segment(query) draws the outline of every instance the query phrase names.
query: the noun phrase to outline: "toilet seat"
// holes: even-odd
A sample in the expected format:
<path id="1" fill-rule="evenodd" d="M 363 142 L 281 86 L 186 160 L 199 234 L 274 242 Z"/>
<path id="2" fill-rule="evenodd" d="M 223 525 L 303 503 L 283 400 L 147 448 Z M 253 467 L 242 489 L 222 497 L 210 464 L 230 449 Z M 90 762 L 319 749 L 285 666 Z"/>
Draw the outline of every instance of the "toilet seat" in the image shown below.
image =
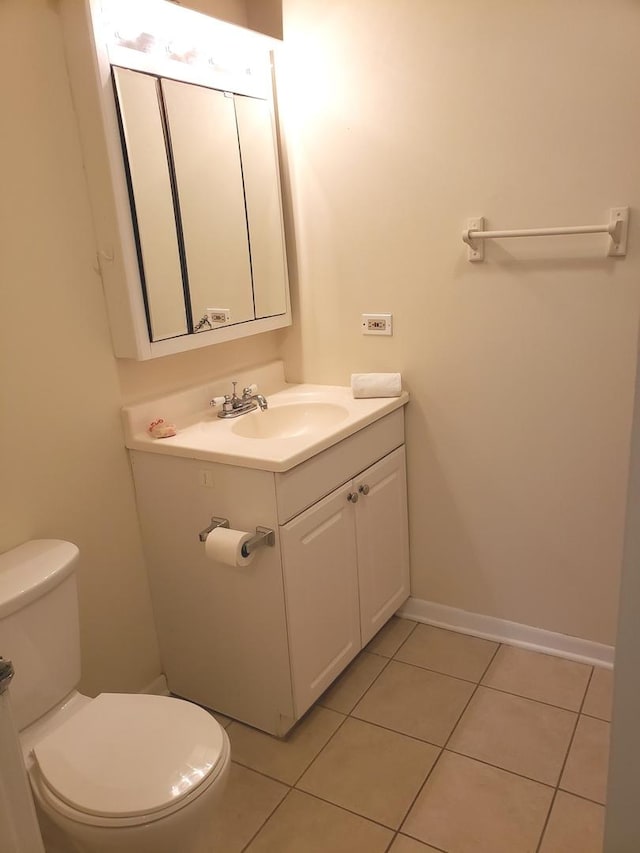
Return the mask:
<path id="1" fill-rule="evenodd" d="M 227 765 L 229 753 L 228 739 L 223 729 L 207 711 L 183 700 L 149 695 L 101 694 L 34 747 L 39 793 L 51 807 L 73 820 L 97 826 L 132 826 L 157 820 L 183 808 L 209 788 Z"/>

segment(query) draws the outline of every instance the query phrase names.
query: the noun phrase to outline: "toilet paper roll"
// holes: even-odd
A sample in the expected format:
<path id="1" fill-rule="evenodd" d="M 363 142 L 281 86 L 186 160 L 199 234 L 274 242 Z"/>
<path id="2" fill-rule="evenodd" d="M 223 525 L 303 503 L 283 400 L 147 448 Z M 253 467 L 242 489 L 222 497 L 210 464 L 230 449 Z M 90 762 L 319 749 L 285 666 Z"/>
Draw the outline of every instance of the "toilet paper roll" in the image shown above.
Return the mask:
<path id="1" fill-rule="evenodd" d="M 246 558 L 242 553 L 242 546 L 255 535 L 249 532 L 220 527 L 216 527 L 207 537 L 205 543 L 205 554 L 210 559 L 230 566 L 239 567 L 250 565 L 256 553 L 249 554 Z"/>

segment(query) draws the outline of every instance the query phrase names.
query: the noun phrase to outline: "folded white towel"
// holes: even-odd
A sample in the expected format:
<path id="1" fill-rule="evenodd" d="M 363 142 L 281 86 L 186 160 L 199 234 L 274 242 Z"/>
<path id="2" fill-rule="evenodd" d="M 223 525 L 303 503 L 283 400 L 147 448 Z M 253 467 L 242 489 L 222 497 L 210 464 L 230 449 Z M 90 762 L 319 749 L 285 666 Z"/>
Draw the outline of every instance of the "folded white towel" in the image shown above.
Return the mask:
<path id="1" fill-rule="evenodd" d="M 402 393 L 401 380 L 401 373 L 370 373 L 366 374 L 351 374 L 351 385 L 354 398 L 397 397 Z"/>

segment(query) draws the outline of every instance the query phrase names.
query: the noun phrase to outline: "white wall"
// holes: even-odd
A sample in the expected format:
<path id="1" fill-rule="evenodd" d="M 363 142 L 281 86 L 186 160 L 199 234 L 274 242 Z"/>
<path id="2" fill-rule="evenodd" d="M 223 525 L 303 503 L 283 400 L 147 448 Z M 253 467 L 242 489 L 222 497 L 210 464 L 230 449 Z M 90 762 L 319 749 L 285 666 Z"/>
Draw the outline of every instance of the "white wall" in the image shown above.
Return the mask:
<path id="1" fill-rule="evenodd" d="M 278 39 L 282 39 L 282 0 L 176 0 L 180 5 L 202 13 L 207 14 L 240 26 L 244 26 L 266 34 Z"/>
<path id="2" fill-rule="evenodd" d="M 284 347 L 290 378 L 347 384 L 351 371 L 400 370 L 412 395 L 407 426 L 413 583 L 416 597 L 605 643 L 614 640 L 637 327 L 640 262 L 640 113 L 637 109 L 637 81 L 640 75 L 640 7 L 629 0 L 516 3 L 505 0 L 453 3 L 442 0 L 338 0 L 330 3 L 284 0 L 285 61 L 277 77 L 291 163 L 297 258 L 296 321 Z M 468 217 L 484 215 L 493 228 L 592 223 L 606 220 L 608 207 L 629 204 L 633 210 L 627 259 L 606 258 L 606 237 L 593 236 L 493 243 L 484 264 L 468 264 L 460 235 Z M 364 338 L 359 334 L 359 313 L 392 310 L 396 327 L 393 339 Z"/>
<path id="3" fill-rule="evenodd" d="M 0 101 L 3 113 L 0 153 L 3 174 L 0 201 L 0 408 L 0 552 L 31 538 L 65 538 L 79 544 L 82 560 L 79 574 L 84 690 L 137 690 L 157 676 L 160 668 L 129 467 L 119 420 L 120 395 L 116 365 L 112 354 L 100 280 L 94 271 L 95 249 L 77 130 L 69 91 L 60 25 L 55 5 L 45 0 L 5 0 L 0 5 Z"/>
<path id="4" fill-rule="evenodd" d="M 239 26 L 248 26 L 247 15 L 247 7 L 246 0 L 177 0 L 177 4 L 201 13 L 213 16 Z"/>

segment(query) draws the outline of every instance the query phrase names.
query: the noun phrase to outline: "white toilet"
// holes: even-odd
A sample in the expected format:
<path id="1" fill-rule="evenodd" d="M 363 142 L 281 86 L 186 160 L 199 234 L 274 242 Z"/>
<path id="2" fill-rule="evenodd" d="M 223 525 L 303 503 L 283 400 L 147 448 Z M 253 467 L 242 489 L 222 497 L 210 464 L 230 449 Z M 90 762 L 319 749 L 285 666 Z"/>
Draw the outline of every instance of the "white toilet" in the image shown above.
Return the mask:
<path id="1" fill-rule="evenodd" d="M 11 686 L 12 703 L 47 853 L 193 853 L 212 850 L 210 839 L 215 805 L 227 779 L 230 762 L 230 745 L 225 731 L 206 710 L 182 700 L 155 695 L 103 694 L 92 700 L 76 691 L 80 676 L 80 650 L 75 570 L 79 551 L 74 544 L 56 540 L 35 540 L 0 556 L 0 654 L 13 661 L 16 674 Z"/>

